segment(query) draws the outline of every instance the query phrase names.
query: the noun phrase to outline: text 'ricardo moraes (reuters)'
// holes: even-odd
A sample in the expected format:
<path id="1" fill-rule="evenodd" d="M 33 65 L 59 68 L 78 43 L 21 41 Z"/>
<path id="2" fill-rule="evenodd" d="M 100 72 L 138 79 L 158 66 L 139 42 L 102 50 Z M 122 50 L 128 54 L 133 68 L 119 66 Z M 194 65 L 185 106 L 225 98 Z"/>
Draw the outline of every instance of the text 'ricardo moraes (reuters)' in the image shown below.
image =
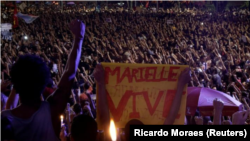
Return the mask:
<path id="1" fill-rule="evenodd" d="M 180 137 L 199 137 L 206 136 L 207 138 L 212 137 L 220 137 L 227 136 L 225 137 L 233 136 L 242 137 L 246 138 L 247 134 L 247 131 L 244 129 L 241 130 L 243 131 L 230 131 L 229 129 L 225 131 L 220 131 L 213 129 L 207 129 L 206 133 L 203 132 L 205 131 L 182 131 L 178 129 L 171 129 L 170 132 L 162 129 L 155 131 L 146 131 L 142 129 L 134 129 L 134 137 L 153 136 L 158 137 L 163 136 Z"/>

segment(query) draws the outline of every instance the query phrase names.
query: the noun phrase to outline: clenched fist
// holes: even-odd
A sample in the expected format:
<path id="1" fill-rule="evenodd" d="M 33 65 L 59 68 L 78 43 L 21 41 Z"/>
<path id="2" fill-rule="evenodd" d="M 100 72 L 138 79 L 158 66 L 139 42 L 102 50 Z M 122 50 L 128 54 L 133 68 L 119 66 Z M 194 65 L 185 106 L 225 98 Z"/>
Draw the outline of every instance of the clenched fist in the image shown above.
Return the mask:
<path id="1" fill-rule="evenodd" d="M 70 24 L 69 29 L 70 27 L 71 32 L 74 34 L 75 38 L 83 39 L 85 34 L 85 25 L 82 21 L 78 20 L 73 20 Z"/>

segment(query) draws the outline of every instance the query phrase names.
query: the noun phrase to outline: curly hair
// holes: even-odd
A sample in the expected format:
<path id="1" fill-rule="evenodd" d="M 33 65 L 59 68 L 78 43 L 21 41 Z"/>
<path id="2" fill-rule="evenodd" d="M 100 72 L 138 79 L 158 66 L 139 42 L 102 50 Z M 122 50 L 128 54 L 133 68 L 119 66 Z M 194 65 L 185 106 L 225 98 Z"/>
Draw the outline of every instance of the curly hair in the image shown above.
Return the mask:
<path id="1" fill-rule="evenodd" d="M 20 56 L 16 63 L 13 66 L 10 72 L 11 80 L 15 89 L 20 96 L 20 98 L 23 103 L 26 102 L 39 99 L 41 95 L 49 81 L 50 77 L 50 72 L 48 67 L 45 62 L 42 61 L 42 59 L 35 55 L 23 55 L 25 56 Z"/>

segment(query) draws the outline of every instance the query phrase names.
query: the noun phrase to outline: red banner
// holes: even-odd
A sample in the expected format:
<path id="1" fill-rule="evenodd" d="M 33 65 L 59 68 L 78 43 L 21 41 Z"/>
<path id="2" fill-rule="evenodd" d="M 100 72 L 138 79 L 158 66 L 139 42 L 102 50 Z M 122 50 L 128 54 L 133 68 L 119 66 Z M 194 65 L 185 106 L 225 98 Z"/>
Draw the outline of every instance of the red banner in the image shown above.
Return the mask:
<path id="1" fill-rule="evenodd" d="M 14 10 L 13 17 L 13 28 L 17 28 L 18 27 L 18 23 L 17 10 L 16 5 Z"/>
<path id="2" fill-rule="evenodd" d="M 149 5 L 149 2 L 148 0 L 145 6 L 147 9 Z"/>

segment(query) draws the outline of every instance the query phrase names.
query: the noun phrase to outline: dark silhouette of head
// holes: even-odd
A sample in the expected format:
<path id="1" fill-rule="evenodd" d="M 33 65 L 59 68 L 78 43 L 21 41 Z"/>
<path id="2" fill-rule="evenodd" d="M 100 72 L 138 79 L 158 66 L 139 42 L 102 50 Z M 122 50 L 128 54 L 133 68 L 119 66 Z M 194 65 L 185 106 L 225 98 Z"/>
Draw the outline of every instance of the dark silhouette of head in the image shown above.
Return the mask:
<path id="1" fill-rule="evenodd" d="M 50 78 L 50 72 L 45 62 L 41 61 L 43 60 L 37 56 L 33 55 L 23 55 L 25 56 L 20 56 L 16 63 L 13 66 L 10 72 L 11 80 L 15 89 L 19 94 L 21 102 L 22 103 L 29 104 L 38 100 L 40 100 L 40 97 L 48 83 Z"/>
<path id="2" fill-rule="evenodd" d="M 82 112 L 82 108 L 80 104 L 76 103 L 78 104 L 76 104 L 73 106 L 73 110 L 76 114 L 80 114 Z"/>
<path id="3" fill-rule="evenodd" d="M 134 119 L 132 120 L 131 120 L 126 124 L 125 129 L 125 135 L 126 141 L 129 141 L 130 139 L 130 125 L 144 125 L 140 120 Z"/>
<path id="4" fill-rule="evenodd" d="M 84 92 L 87 94 L 91 94 L 93 92 L 93 88 L 92 88 L 91 84 L 87 83 L 85 83 L 83 87 L 84 87 Z"/>
<path id="5" fill-rule="evenodd" d="M 71 140 L 74 141 L 96 141 L 97 137 L 97 124 L 95 120 L 91 117 L 86 115 L 77 115 L 73 120 L 71 128 Z"/>
<path id="6" fill-rule="evenodd" d="M 84 87 L 84 91 L 86 91 L 90 88 L 90 84 L 89 83 L 85 83 L 83 87 Z"/>

